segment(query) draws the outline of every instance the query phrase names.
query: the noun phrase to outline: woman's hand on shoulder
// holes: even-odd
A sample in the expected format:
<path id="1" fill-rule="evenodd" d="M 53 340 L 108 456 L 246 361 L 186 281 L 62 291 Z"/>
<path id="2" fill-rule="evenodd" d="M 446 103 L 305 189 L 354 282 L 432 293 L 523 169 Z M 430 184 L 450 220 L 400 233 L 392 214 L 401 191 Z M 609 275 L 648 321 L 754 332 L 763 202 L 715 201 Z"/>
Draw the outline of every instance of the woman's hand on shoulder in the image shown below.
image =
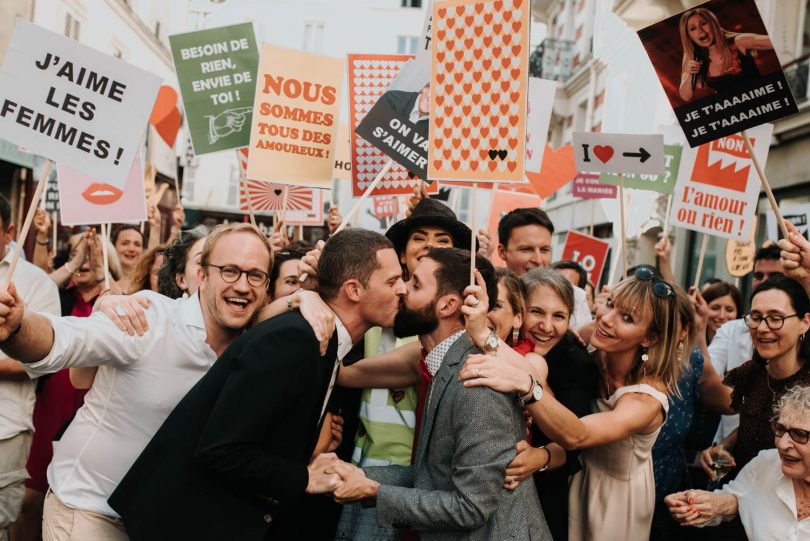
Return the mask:
<path id="1" fill-rule="evenodd" d="M 145 311 L 149 306 L 149 300 L 143 296 L 137 295 L 126 295 L 104 294 L 99 297 L 94 306 L 93 311 L 100 310 L 122 331 L 132 336 L 136 335 L 141 336 L 145 334 L 149 329 Z"/>

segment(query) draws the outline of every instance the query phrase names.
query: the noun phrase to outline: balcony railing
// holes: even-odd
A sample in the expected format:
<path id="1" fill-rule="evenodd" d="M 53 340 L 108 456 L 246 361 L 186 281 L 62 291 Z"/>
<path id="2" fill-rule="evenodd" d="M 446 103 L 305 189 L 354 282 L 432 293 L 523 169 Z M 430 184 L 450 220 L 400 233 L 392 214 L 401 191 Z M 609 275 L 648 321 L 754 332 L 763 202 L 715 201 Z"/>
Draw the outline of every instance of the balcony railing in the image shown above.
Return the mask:
<path id="1" fill-rule="evenodd" d="M 530 56 L 530 74 L 535 77 L 541 77 L 548 80 L 565 81 L 571 76 L 574 69 L 573 63 L 575 51 L 574 41 L 550 38 L 544 40 Z"/>

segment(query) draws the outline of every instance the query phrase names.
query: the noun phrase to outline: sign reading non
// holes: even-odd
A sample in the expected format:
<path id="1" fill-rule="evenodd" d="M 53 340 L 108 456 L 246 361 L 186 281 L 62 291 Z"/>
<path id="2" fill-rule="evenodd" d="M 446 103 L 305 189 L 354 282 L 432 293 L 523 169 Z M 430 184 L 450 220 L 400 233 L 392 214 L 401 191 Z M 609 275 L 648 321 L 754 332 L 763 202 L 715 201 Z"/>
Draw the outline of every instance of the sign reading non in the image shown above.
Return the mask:
<path id="1" fill-rule="evenodd" d="M 598 284 L 606 262 L 610 244 L 600 239 L 573 231 L 568 231 L 561 259 L 573 261 L 581 265 L 588 274 L 589 281 L 594 284 Z"/>
<path id="2" fill-rule="evenodd" d="M 174 35 L 169 38 L 194 151 L 196 155 L 246 146 L 248 145 L 256 84 L 255 80 L 259 56 L 252 24 L 245 23 L 236 25 Z"/>
<path id="3" fill-rule="evenodd" d="M 796 113 L 798 109 L 765 26 L 753 0 L 712 0 L 638 31 L 638 35 L 648 54 L 690 146 L 694 146 Z"/>
<path id="4" fill-rule="evenodd" d="M 0 130 L 4 138 L 48 158 L 120 187 L 126 179 L 138 148 L 160 84 L 160 78 L 125 62 L 18 18 L 0 74 Z"/>
<path id="5" fill-rule="evenodd" d="M 579 171 L 598 172 L 653 174 L 664 174 L 664 164 L 663 136 L 659 134 L 647 135 L 606 133 L 574 132 L 573 137 L 573 143 L 576 167 Z"/>

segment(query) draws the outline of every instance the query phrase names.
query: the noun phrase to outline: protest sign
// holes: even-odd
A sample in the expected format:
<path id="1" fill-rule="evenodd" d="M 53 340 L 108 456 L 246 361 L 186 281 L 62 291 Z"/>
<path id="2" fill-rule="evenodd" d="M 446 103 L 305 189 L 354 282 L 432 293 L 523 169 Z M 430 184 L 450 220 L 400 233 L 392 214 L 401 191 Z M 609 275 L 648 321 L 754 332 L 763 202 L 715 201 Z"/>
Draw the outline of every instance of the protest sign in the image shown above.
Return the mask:
<path id="1" fill-rule="evenodd" d="M 497 243 L 497 230 L 500 219 L 509 212 L 517 208 L 537 208 L 541 207 L 543 199 L 539 196 L 535 194 L 529 194 L 497 189 L 493 189 L 492 194 L 490 211 L 487 230 L 489 233 L 493 242 Z M 501 259 L 496 250 L 492 255 L 491 260 L 494 266 L 505 266 L 505 262 Z"/>
<path id="2" fill-rule="evenodd" d="M 695 148 L 684 148 L 673 198 L 673 206 L 670 218 L 673 225 L 726 238 L 741 240 L 747 238 L 755 212 L 760 189 L 760 183 L 750 156 L 740 135 L 725 136 Z M 748 131 L 755 154 L 763 167 L 768 153 L 773 126 L 767 123 Z"/>
<path id="3" fill-rule="evenodd" d="M 339 89 L 342 83 L 343 60 L 275 46 L 264 43 L 262 49 L 256 84 L 256 102 L 250 136 L 250 160 L 248 164 L 248 177 L 252 179 L 325 188 L 330 188 L 334 163 L 334 150 L 339 112 Z"/>
<path id="4" fill-rule="evenodd" d="M 648 174 L 641 174 L 631 173 L 623 175 L 624 187 L 629 188 L 645 190 L 668 194 L 672 194 L 680 164 L 682 149 L 681 145 L 664 145 L 664 175 Z M 600 176 L 600 183 L 616 186 L 619 186 L 619 175 L 612 173 L 607 173 L 603 172 Z"/>
<path id="5" fill-rule="evenodd" d="M 373 200 L 373 215 L 378 218 L 390 218 L 397 215 L 398 201 L 396 196 L 392 196 L 390 197 L 375 197 Z"/>
<path id="6" fill-rule="evenodd" d="M 526 176 L 533 191 L 542 197 L 548 197 L 573 179 L 578 174 L 574 161 L 574 151 L 571 145 L 562 146 L 555 150 L 550 145 L 546 145 L 543 161 L 539 173 L 526 171 Z M 522 191 L 523 186 L 503 186 L 507 189 L 515 188 Z"/>
<path id="7" fill-rule="evenodd" d="M 810 204 L 782 203 L 780 207 L 783 219 L 791 223 L 796 227 L 800 234 L 807 238 L 810 231 Z M 783 237 L 782 236 L 773 213 L 767 213 L 766 220 L 768 239 L 777 240 Z"/>
<path id="8" fill-rule="evenodd" d="M 44 204 L 44 209 L 50 213 L 59 212 L 60 206 L 59 196 L 57 182 L 55 178 L 48 178 L 45 190 L 42 200 Z"/>
<path id="9" fill-rule="evenodd" d="M 379 149 L 356 133 L 356 128 L 386 91 L 408 59 L 412 59 L 413 55 L 371 55 L 349 54 L 348 59 L 349 87 L 349 110 L 351 126 L 351 160 L 353 195 L 357 197 L 361 195 L 388 161 L 388 157 Z M 422 180 L 398 163 L 393 165 L 379 182 L 370 196 L 398 194 L 410 194 Z"/>
<path id="10" fill-rule="evenodd" d="M 602 199 L 604 198 L 615 199 L 617 194 L 617 187 L 599 183 L 600 176 L 596 173 L 580 173 L 574 178 L 573 183 L 572 196 L 587 199 Z"/>
<path id="11" fill-rule="evenodd" d="M 349 127 L 344 121 L 338 124 L 335 151 L 335 160 L 333 172 L 334 179 L 342 181 L 351 181 L 352 177 L 351 154 L 351 141 L 349 133 Z"/>
<path id="12" fill-rule="evenodd" d="M 63 165 L 74 167 L 95 178 L 101 178 L 120 188 L 126 180 L 139 145 L 160 84 L 160 78 L 125 62 L 18 18 L 0 73 L 0 129 L 4 138 Z"/>
<path id="13" fill-rule="evenodd" d="M 573 231 L 568 231 L 562 255 L 560 260 L 570 260 L 580 264 L 588 274 L 588 280 L 594 284 L 598 284 L 606 262 L 610 244 L 600 239 Z"/>
<path id="14" fill-rule="evenodd" d="M 638 35 L 644 46 L 690 146 L 694 146 L 796 113 L 798 109 L 754 0 L 711 0 L 639 31 Z"/>
<path id="15" fill-rule="evenodd" d="M 144 177 L 140 154 L 136 156 L 131 165 L 130 172 L 122 188 L 117 187 L 103 181 L 90 177 L 71 167 L 57 164 L 57 176 L 59 196 L 61 203 L 61 223 L 68 226 L 107 223 L 138 222 L 147 220 L 147 210 L 144 195 Z"/>
<path id="16" fill-rule="evenodd" d="M 433 179 L 502 182 L 520 182 L 524 180 L 526 129 L 526 108 L 528 88 L 529 2 L 522 0 L 501 1 L 481 0 L 448 0 L 433 5 L 432 70 L 430 105 L 431 129 L 429 139 L 428 177 Z"/>
<path id="17" fill-rule="evenodd" d="M 729 274 L 735 277 L 742 277 L 753 271 L 754 265 L 754 258 L 757 250 L 755 242 L 757 221 L 755 216 L 753 222 L 753 226 L 749 240 L 745 242 L 733 240 L 728 240 L 726 246 L 726 263 Z"/>
<path id="18" fill-rule="evenodd" d="M 640 135 L 634 134 L 575 132 L 573 136 L 573 144 L 575 155 L 575 163 L 579 171 L 600 172 L 652 174 L 656 175 L 664 173 L 664 161 L 663 136 L 659 134 Z"/>
<path id="19" fill-rule="evenodd" d="M 249 141 L 249 127 L 251 123 L 256 85 L 256 77 L 259 55 L 254 34 L 252 22 L 229 26 L 173 35 L 169 37 L 174 62 L 194 152 L 198 155 L 246 146 Z"/>
<path id="20" fill-rule="evenodd" d="M 542 163 L 545 147 L 546 137 L 548 130 L 557 87 L 556 82 L 530 76 L 528 86 L 529 97 L 527 105 L 526 144 L 526 158 L 525 165 L 526 171 L 539 171 Z"/>
<path id="21" fill-rule="evenodd" d="M 426 12 L 422 30 L 420 35 L 416 54 L 416 58 L 421 62 L 429 64 L 431 60 L 432 23 L 432 4 L 431 0 L 427 0 L 426 5 Z"/>
<path id="22" fill-rule="evenodd" d="M 149 122 L 154 128 L 162 140 L 168 147 L 173 148 L 182 122 L 182 117 L 177 106 L 177 92 L 170 85 L 162 85 L 159 90 L 157 98 L 150 115 Z"/>

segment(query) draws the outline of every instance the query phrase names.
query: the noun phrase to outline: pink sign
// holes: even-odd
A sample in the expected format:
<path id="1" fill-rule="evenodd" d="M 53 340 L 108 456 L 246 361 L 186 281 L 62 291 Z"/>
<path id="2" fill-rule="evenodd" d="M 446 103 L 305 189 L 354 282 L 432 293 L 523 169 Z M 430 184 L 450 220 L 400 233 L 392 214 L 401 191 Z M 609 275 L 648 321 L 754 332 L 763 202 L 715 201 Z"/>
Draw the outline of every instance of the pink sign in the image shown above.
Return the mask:
<path id="1" fill-rule="evenodd" d="M 57 177 L 59 194 L 61 223 L 68 226 L 107 223 L 118 223 L 146 221 L 147 217 L 144 184 L 140 155 L 138 153 L 133 162 L 122 190 L 104 181 L 92 178 L 70 167 L 57 164 Z"/>
<path id="2" fill-rule="evenodd" d="M 617 196 L 617 187 L 612 185 L 600 184 L 600 175 L 597 173 L 580 173 L 573 179 L 573 185 L 572 196 L 588 199 L 609 198 L 614 200 Z"/>

